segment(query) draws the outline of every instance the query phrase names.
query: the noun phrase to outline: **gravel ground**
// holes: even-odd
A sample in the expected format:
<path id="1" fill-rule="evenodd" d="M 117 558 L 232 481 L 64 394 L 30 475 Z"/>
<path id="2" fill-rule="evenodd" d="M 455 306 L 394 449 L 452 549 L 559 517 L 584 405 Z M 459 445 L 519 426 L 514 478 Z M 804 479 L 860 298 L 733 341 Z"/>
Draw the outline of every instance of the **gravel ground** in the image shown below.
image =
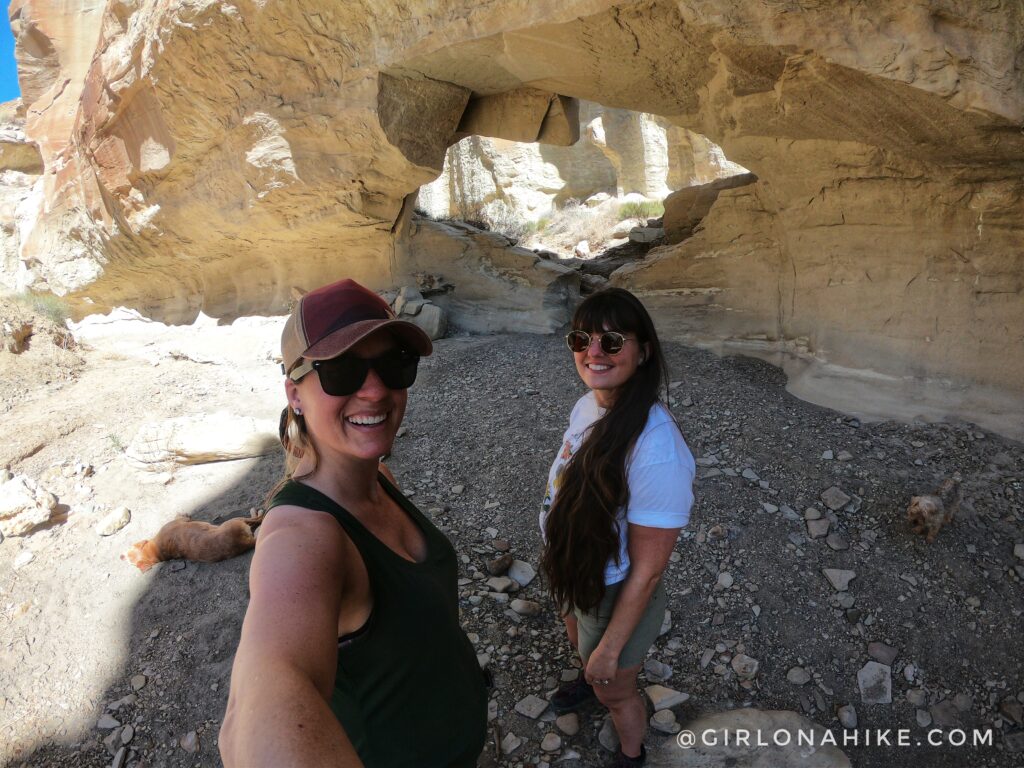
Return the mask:
<path id="1" fill-rule="evenodd" d="M 650 655 L 673 669 L 664 685 L 690 695 L 675 711 L 681 724 L 701 714 L 746 707 L 797 711 L 842 737 L 836 708 L 853 704 L 860 730 L 909 728 L 911 747 L 861 746 L 844 748 L 854 765 L 873 768 L 905 762 L 930 766 L 1018 766 L 1024 763 L 1021 705 L 1024 701 L 1021 579 L 1024 561 L 1015 557 L 1024 511 L 1024 446 L 965 424 L 864 424 L 789 396 L 782 371 L 755 359 L 717 357 L 702 351 L 669 343 L 673 410 L 698 463 L 697 506 L 666 574 L 672 622 Z M 492 732 L 513 751 L 505 756 L 489 742 L 479 765 L 525 766 L 575 755 L 570 765 L 599 766 L 607 757 L 597 738 L 604 719 L 600 707 L 583 713 L 576 736 L 561 732 L 548 712 L 531 719 L 515 709 L 530 694 L 546 698 L 574 663 L 540 576 L 511 596 L 540 603 L 539 616 L 521 616 L 485 586 L 488 562 L 505 552 L 536 566 L 540 544 L 537 515 L 546 475 L 573 404 L 583 391 L 560 338 L 509 335 L 444 340 L 424 363 L 390 464 L 405 492 L 449 534 L 463 560 L 461 599 L 466 629 L 494 673 Z M 95 707 L 118 722 L 106 730 L 41 732 L 24 766 L 108 766 L 131 725 L 122 759 L 135 767 L 217 765 L 216 734 L 225 705 L 232 657 L 246 603 L 248 556 L 216 565 L 164 563 L 128 611 L 124 663 Z M 964 499 L 958 518 L 929 545 L 908 530 L 905 513 L 910 496 L 931 491 L 955 471 L 962 473 Z M 203 502 L 203 520 L 237 514 L 258 503 L 281 469 L 278 459 L 253 460 L 227 491 Z M 862 704 L 857 671 L 878 658 L 890 661 L 892 702 Z M 916 746 L 934 724 L 967 729 L 965 746 Z M 821 572 L 828 567 L 856 573 L 845 592 L 837 592 Z M 806 519 L 828 520 L 830 536 L 811 539 Z M 849 499 L 833 511 L 821 493 L 837 486 Z M 993 746 L 971 747 L 974 728 L 993 731 Z M 2 706 L 33 694 L 26 674 L 18 694 L 5 691 Z M 545 754 L 540 744 L 547 733 L 560 734 L 560 748 Z M 741 679 L 743 655 L 758 661 L 756 675 Z M 670 744 L 668 736 L 651 734 L 648 745 Z M 10 642 L 29 642 L 30 630 Z"/>

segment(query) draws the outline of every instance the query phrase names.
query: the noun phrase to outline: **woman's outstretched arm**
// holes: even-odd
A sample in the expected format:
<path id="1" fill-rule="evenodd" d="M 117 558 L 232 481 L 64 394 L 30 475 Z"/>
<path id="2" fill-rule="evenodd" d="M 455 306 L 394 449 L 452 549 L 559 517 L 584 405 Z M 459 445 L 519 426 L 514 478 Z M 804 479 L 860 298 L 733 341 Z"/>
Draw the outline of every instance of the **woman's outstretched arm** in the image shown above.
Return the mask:
<path id="1" fill-rule="evenodd" d="M 343 589 L 344 532 L 329 514 L 284 506 L 276 508 L 263 525 L 250 570 L 250 599 L 232 672 L 228 705 L 220 733 L 219 749 L 226 768 L 244 767 L 363 768 L 354 748 L 328 705 L 336 673 L 338 620 Z"/>

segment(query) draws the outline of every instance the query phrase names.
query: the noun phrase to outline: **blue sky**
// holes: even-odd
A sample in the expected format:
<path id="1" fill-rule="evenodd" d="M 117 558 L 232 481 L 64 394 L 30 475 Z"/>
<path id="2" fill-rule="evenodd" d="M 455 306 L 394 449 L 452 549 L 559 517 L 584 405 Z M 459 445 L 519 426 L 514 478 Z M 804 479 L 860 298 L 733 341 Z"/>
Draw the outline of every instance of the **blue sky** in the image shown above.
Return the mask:
<path id="1" fill-rule="evenodd" d="M 4 102 L 20 96 L 20 91 L 17 78 L 14 55 L 14 42 L 8 16 L 9 0 L 0 0 L 0 49 L 0 102 Z"/>

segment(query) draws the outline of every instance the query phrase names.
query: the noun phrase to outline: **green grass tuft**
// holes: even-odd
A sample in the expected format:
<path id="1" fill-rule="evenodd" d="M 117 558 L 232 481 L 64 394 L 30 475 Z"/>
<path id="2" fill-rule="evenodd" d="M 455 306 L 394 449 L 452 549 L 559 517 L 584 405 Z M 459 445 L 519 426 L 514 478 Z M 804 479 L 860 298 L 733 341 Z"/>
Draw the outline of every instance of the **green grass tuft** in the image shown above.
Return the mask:
<path id="1" fill-rule="evenodd" d="M 70 316 L 69 310 L 63 298 L 52 294 L 35 294 L 28 293 L 15 295 L 13 298 L 20 303 L 28 307 L 37 313 L 46 317 L 58 325 L 64 326 L 66 321 Z"/>
<path id="2" fill-rule="evenodd" d="M 662 202 L 656 201 L 644 201 L 640 202 L 628 202 L 619 206 L 618 217 L 620 221 L 625 219 L 636 218 L 647 219 L 661 217 L 664 213 L 664 206 Z"/>

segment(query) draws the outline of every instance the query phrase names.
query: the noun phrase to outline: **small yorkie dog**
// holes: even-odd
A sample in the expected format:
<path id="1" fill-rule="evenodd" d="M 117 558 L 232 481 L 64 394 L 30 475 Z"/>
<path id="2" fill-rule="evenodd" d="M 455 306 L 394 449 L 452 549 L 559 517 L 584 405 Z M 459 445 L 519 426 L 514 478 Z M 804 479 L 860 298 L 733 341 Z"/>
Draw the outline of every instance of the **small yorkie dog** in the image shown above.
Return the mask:
<path id="1" fill-rule="evenodd" d="M 907 511 L 907 515 L 912 531 L 917 534 L 925 534 L 927 543 L 932 543 L 943 526 L 952 521 L 959 507 L 961 496 L 960 491 L 961 475 L 957 472 L 950 478 L 944 481 L 934 494 L 913 497 Z"/>

